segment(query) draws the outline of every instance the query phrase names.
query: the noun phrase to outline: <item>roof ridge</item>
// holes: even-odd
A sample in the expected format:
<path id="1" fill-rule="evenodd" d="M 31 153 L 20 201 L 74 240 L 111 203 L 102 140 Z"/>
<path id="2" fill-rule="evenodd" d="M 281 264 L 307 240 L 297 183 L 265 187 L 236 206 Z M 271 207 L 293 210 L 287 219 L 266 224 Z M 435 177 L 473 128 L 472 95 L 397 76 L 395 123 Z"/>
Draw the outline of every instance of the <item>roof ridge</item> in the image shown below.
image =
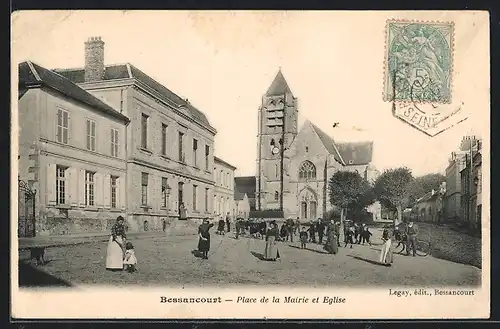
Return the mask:
<path id="1" fill-rule="evenodd" d="M 333 146 L 335 151 L 340 159 L 343 165 L 346 165 L 345 161 L 342 156 L 338 149 L 338 148 L 334 139 L 323 131 L 317 126 L 309 120 L 307 120 L 312 126 L 315 132 L 318 136 L 325 147 L 324 142 L 320 135 L 320 133 L 324 135 L 329 138 L 332 143 Z"/>
<path id="2" fill-rule="evenodd" d="M 59 71 L 63 72 L 68 71 L 72 71 L 85 70 L 85 66 L 81 67 L 72 67 L 54 68 L 49 70 L 54 71 Z M 123 65 L 127 65 L 129 63 L 112 63 L 114 64 L 110 64 L 104 65 L 104 68 L 119 66 Z"/>

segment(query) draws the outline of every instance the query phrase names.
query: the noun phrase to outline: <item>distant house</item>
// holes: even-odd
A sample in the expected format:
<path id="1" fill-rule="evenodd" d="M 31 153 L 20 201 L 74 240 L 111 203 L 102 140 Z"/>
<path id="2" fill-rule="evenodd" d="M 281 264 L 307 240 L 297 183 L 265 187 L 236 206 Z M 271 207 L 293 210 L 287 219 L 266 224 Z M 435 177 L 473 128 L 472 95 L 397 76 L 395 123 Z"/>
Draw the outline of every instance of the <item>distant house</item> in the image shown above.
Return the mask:
<path id="1" fill-rule="evenodd" d="M 440 222 L 444 220 L 443 215 L 443 195 L 442 191 L 438 191 L 432 190 L 417 200 L 413 207 L 413 218 L 418 221 L 423 222 L 431 222 L 436 223 Z"/>
<path id="2" fill-rule="evenodd" d="M 232 165 L 218 157 L 214 155 L 214 180 L 215 184 L 214 195 L 214 216 L 224 216 L 228 213 L 232 212 L 234 205 L 234 172 L 237 168 Z"/>
<path id="3" fill-rule="evenodd" d="M 246 193 L 243 193 L 235 192 L 234 199 L 234 204 L 233 215 L 239 217 L 241 217 L 247 219 L 249 215 L 250 211 L 250 204 L 249 199 Z"/>

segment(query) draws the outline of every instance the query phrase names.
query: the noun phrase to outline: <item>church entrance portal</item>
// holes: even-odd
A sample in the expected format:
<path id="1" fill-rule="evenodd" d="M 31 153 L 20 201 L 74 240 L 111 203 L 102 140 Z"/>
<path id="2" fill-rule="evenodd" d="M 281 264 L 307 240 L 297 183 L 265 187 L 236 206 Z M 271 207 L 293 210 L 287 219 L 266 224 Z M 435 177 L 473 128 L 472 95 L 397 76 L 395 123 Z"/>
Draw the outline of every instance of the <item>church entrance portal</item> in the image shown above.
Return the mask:
<path id="1" fill-rule="evenodd" d="M 313 190 L 309 188 L 304 188 L 299 195 L 300 212 L 300 216 L 301 220 L 315 220 L 317 215 L 317 197 Z"/>

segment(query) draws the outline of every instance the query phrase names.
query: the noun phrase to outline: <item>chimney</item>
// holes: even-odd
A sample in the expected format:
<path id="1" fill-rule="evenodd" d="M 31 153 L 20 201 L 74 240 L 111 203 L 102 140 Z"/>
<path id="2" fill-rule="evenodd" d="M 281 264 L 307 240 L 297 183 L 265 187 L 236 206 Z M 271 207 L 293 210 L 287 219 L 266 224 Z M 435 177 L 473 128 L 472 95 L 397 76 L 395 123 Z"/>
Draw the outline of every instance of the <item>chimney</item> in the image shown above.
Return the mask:
<path id="1" fill-rule="evenodd" d="M 99 81 L 103 79 L 105 70 L 104 63 L 104 43 L 101 39 L 101 37 L 90 37 L 85 43 L 85 82 Z"/>

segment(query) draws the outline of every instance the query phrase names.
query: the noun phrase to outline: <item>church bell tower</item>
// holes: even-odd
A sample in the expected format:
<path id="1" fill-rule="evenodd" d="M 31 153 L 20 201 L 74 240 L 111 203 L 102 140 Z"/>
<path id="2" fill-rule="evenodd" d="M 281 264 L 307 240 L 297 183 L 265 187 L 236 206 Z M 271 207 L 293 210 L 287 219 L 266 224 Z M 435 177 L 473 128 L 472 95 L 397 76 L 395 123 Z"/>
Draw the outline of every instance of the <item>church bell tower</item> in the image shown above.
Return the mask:
<path id="1" fill-rule="evenodd" d="M 282 206 L 282 190 L 286 193 L 289 177 L 287 173 L 288 163 L 287 155 L 286 151 L 298 133 L 297 125 L 298 115 L 297 99 L 293 95 L 280 69 L 264 96 L 258 113 L 258 129 L 257 144 L 258 142 L 256 185 L 256 206 L 257 210 L 278 209 Z M 283 188 L 280 186 L 283 179 Z M 283 165 L 283 175 L 281 171 Z"/>

